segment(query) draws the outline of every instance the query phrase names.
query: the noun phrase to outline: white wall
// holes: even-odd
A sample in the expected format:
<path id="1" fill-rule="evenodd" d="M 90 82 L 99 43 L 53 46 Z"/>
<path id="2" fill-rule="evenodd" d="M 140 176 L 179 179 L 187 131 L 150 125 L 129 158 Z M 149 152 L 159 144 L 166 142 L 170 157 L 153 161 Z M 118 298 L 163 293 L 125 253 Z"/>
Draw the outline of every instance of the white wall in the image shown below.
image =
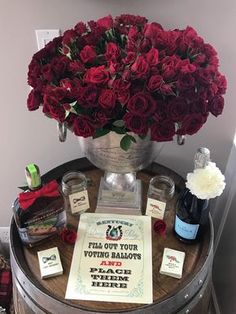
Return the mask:
<path id="1" fill-rule="evenodd" d="M 0 114 L 1 118 L 0 129 L 1 143 L 0 166 L 1 179 L 0 188 L 0 226 L 5 226 L 9 224 L 11 216 L 11 204 L 18 192 L 17 186 L 21 185 L 24 181 L 24 168 L 27 163 L 34 162 L 40 166 L 42 174 L 53 167 L 82 155 L 75 137 L 71 135 L 66 143 L 59 143 L 57 138 L 55 121 L 46 119 L 40 111 L 34 112 L 28 112 L 26 108 L 26 100 L 29 89 L 26 82 L 28 65 L 33 54 L 37 49 L 34 30 L 56 28 L 64 30 L 73 26 L 80 20 L 86 21 L 104 16 L 110 13 L 115 16 L 121 13 L 131 13 L 145 16 L 151 21 L 158 21 L 166 28 L 183 28 L 190 25 L 197 29 L 200 35 L 207 41 L 214 45 L 219 54 L 221 65 L 221 70 L 228 78 L 228 89 L 224 114 L 216 119 L 212 117 L 198 134 L 188 139 L 185 147 L 180 147 L 173 143 L 167 143 L 158 160 L 183 175 L 192 168 L 192 158 L 197 147 L 206 146 L 212 150 L 212 157 L 220 166 L 224 170 L 235 132 L 236 92 L 234 85 L 236 81 L 235 61 L 236 51 L 235 33 L 236 23 L 236 4 L 235 0 L 224 1 L 220 0 L 128 0 L 69 0 L 65 1 L 51 0 L 40 0 L 36 1 L 28 0 L 0 0 L 0 93 L 1 97 Z"/>

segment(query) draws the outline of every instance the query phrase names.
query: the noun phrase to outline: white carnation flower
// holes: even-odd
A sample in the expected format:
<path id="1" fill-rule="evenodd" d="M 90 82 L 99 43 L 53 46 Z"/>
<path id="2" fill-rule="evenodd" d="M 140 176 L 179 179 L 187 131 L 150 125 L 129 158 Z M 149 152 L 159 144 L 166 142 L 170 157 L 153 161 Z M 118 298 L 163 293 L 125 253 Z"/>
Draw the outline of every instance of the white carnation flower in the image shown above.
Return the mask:
<path id="1" fill-rule="evenodd" d="M 209 162 L 209 163 L 205 168 L 199 169 L 195 169 L 192 173 L 188 173 L 187 175 L 187 179 L 186 186 L 190 191 L 193 195 L 195 195 L 200 199 L 207 199 L 214 198 L 222 194 L 223 191 L 225 187 L 225 178 L 218 167 L 217 167 L 215 163 L 211 162 Z"/>

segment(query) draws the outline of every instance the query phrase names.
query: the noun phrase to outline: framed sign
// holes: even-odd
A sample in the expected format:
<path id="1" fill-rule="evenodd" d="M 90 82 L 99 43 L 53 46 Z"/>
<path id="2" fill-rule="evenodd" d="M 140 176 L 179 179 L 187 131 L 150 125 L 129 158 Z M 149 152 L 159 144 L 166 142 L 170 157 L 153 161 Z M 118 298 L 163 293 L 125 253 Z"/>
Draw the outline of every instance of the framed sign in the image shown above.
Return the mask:
<path id="1" fill-rule="evenodd" d="M 75 244 L 70 272 L 65 299 L 90 300 L 116 302 L 143 303 L 153 303 L 152 278 L 152 254 L 151 231 L 151 218 L 147 216 L 136 216 L 108 214 L 85 213 L 81 215 L 78 230 L 78 236 Z"/>

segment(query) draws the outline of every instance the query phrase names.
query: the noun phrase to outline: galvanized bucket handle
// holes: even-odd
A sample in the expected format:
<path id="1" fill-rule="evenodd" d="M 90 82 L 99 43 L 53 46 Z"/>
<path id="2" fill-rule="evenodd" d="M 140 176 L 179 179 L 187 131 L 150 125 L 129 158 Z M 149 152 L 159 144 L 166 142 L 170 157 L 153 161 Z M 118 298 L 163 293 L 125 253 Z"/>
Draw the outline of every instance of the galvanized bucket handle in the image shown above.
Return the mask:
<path id="1" fill-rule="evenodd" d="M 61 142 L 65 142 L 66 141 L 67 133 L 67 128 L 65 124 L 60 122 L 58 122 L 57 125 L 57 130 L 59 138 L 60 143 Z"/>
<path id="2" fill-rule="evenodd" d="M 187 138 L 183 135 L 177 135 L 177 141 L 178 145 L 184 145 L 185 144 L 185 140 Z"/>

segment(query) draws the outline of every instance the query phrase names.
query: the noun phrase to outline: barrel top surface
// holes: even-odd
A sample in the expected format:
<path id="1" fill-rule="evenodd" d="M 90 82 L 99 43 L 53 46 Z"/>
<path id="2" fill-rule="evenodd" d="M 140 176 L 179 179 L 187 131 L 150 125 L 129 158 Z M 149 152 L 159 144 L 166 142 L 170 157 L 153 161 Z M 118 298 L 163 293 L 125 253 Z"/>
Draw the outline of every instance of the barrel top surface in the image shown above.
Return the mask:
<path id="1" fill-rule="evenodd" d="M 209 227 L 203 239 L 200 243 L 188 245 L 181 242 L 173 235 L 174 214 L 177 198 L 180 191 L 184 186 L 184 179 L 171 170 L 154 162 L 150 167 L 137 173 L 137 177 L 142 180 L 143 197 L 142 211 L 146 208 L 148 183 L 153 176 L 159 174 L 164 174 L 168 175 L 175 181 L 176 187 L 175 197 L 171 200 L 170 208 L 166 216 L 167 230 L 165 236 L 157 235 L 152 229 L 153 278 L 153 304 L 158 303 L 174 296 L 181 289 L 190 283 L 193 279 L 201 270 L 205 262 L 212 244 L 212 233 Z M 105 302 L 78 300 L 64 300 L 73 252 L 73 245 L 67 245 L 58 237 L 51 238 L 44 243 L 32 248 L 26 248 L 21 244 L 14 221 L 12 219 L 11 230 L 11 256 L 19 269 L 33 285 L 48 295 L 65 304 L 73 307 L 96 312 L 119 312 L 145 308 L 147 305 L 128 303 Z M 96 207 L 97 195 L 100 179 L 103 172 L 92 165 L 84 158 L 82 158 L 62 165 L 45 174 L 42 179 L 46 182 L 52 179 L 60 180 L 64 173 L 70 170 L 81 170 L 91 179 L 91 183 L 88 188 L 90 203 L 90 208 L 89 212 L 94 212 Z M 58 247 L 64 271 L 63 275 L 42 280 L 40 274 L 37 253 L 38 251 L 47 249 L 55 246 Z M 159 273 L 164 248 L 169 248 L 186 252 L 182 279 L 176 279 Z M 79 218 L 75 216 L 68 217 L 70 224 L 77 228 Z M 152 218 L 152 225 L 156 220 Z"/>

